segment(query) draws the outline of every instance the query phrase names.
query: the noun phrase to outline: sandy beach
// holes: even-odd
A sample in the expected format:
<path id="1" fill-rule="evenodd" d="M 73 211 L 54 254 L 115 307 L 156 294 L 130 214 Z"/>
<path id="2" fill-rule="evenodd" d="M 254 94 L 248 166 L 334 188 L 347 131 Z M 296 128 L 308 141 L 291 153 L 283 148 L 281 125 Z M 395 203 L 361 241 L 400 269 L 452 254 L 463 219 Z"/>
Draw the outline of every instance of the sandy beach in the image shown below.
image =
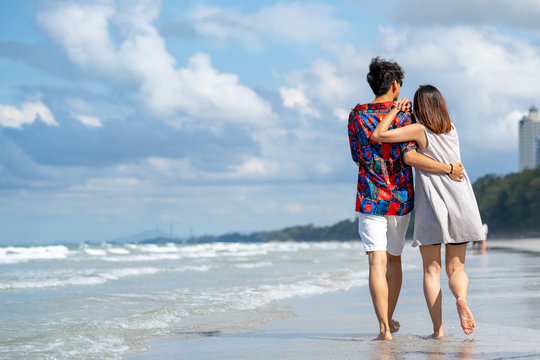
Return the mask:
<path id="1" fill-rule="evenodd" d="M 446 339 L 434 340 L 426 338 L 431 332 L 431 324 L 424 301 L 422 290 L 421 268 L 415 267 L 404 269 L 403 287 L 395 317 L 402 323 L 401 331 L 395 335 L 393 341 L 373 341 L 377 325 L 367 287 L 359 287 L 346 291 L 290 299 L 280 302 L 284 309 L 293 312 L 294 316 L 269 322 L 255 329 L 229 332 L 216 328 L 212 331 L 198 334 L 178 334 L 174 337 L 150 340 L 149 344 L 151 349 L 145 353 L 128 356 L 128 360 L 161 359 L 370 359 L 376 360 L 397 359 L 513 359 L 517 358 L 540 359 L 540 264 L 537 259 L 540 252 L 540 239 L 504 240 L 488 241 L 488 255 L 467 255 L 467 271 L 470 277 L 469 303 L 477 322 L 477 327 L 473 335 L 467 336 L 461 331 L 453 300 L 443 275 L 443 311 Z M 421 260 L 415 249 L 404 254 L 413 263 Z"/>
<path id="2" fill-rule="evenodd" d="M 501 239 L 490 239 L 487 244 L 488 248 L 495 249 L 511 249 L 519 251 L 526 251 L 531 252 L 540 253 L 540 238 L 527 238 L 523 239 L 517 239 L 513 240 Z"/>

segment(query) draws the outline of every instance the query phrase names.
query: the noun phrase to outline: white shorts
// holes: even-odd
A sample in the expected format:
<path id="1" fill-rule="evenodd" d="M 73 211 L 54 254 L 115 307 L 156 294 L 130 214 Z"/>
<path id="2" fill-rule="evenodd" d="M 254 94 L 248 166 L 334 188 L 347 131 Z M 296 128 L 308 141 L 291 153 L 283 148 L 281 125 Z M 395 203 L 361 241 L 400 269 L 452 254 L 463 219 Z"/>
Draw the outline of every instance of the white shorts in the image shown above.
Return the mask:
<path id="1" fill-rule="evenodd" d="M 358 231 L 366 252 L 379 251 L 387 251 L 390 255 L 399 256 L 403 250 L 405 237 L 410 217 L 410 213 L 402 216 L 378 215 L 371 215 L 358 212 Z"/>

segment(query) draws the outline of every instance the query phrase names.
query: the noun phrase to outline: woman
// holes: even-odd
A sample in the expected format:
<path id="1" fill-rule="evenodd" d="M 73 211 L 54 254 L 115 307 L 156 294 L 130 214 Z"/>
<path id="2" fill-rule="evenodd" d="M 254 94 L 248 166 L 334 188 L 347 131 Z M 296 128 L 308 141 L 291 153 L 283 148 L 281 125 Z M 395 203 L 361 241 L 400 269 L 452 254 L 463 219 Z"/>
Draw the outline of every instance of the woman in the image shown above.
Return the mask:
<path id="1" fill-rule="evenodd" d="M 482 224 L 473 190 L 466 173 L 461 182 L 451 180 L 449 176 L 426 172 L 416 169 L 415 184 L 415 225 L 413 246 L 419 246 L 423 261 L 424 281 L 424 293 L 434 329 L 433 338 L 444 338 L 442 319 L 440 275 L 441 271 L 441 244 L 445 243 L 445 265 L 449 283 L 449 287 L 456 299 L 457 311 L 465 334 L 471 334 L 475 327 L 474 318 L 467 304 L 467 295 L 469 280 L 464 270 L 465 256 L 468 242 L 482 239 Z M 460 156 L 458 135 L 451 121 L 443 95 L 433 86 L 425 85 L 419 87 L 414 96 L 413 112 L 418 123 L 388 131 L 389 126 L 399 111 L 405 111 L 411 101 L 402 98 L 377 126 L 370 138 L 372 141 L 389 143 L 411 141 L 416 141 L 419 152 L 445 163 L 461 162 Z"/>

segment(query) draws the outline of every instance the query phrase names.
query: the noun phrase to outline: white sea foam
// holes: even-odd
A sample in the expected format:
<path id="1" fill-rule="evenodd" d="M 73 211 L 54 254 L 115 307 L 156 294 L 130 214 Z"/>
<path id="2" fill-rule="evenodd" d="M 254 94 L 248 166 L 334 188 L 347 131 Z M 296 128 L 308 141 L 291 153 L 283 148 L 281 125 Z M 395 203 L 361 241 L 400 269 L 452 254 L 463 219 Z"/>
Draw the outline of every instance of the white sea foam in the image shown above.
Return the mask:
<path id="1" fill-rule="evenodd" d="M 55 338 L 55 336 L 62 336 L 62 333 L 56 334 L 52 334 L 47 337 L 48 341 L 40 347 L 29 347 L 25 349 L 20 348 L 16 351 L 26 355 L 19 358 L 30 359 L 108 359 L 122 359 L 126 353 L 130 350 L 130 346 L 126 343 L 126 339 L 122 337 L 110 334 L 104 336 L 81 333 L 79 329 L 68 329 L 67 331 L 72 330 L 71 332 L 77 334 L 67 339 Z M 57 354 L 57 356 L 46 356 L 46 354 Z"/>
<path id="2" fill-rule="evenodd" d="M 252 269 L 265 267 L 269 267 L 273 265 L 272 262 L 268 261 L 260 261 L 262 262 L 248 263 L 244 263 L 236 264 L 235 267 L 243 269 Z"/>
<path id="3" fill-rule="evenodd" d="M 320 243 L 278 242 L 274 243 L 251 244 L 241 243 L 216 243 L 188 245 L 181 245 L 170 243 L 164 245 L 158 244 L 136 244 L 91 246 L 84 244 L 74 251 L 70 251 L 66 246 L 49 246 L 17 247 L 13 246 L 0 248 L 0 264 L 12 264 L 37 260 L 45 260 L 64 259 L 73 255 L 79 260 L 84 259 L 84 256 L 99 258 L 105 261 L 118 262 L 131 261 L 136 262 L 170 260 L 175 260 L 185 258 L 191 259 L 220 258 L 250 258 L 263 257 L 269 254 L 278 252 L 283 253 L 293 253 L 305 249 L 329 250 L 358 248 L 357 244 L 336 242 Z"/>
<path id="4" fill-rule="evenodd" d="M 120 248 L 112 247 L 106 250 L 111 254 L 124 255 L 130 254 L 130 252 L 129 250 L 125 248 Z"/>
<path id="5" fill-rule="evenodd" d="M 149 262 L 167 260 L 177 260 L 181 258 L 181 256 L 177 254 L 159 253 L 155 254 L 144 255 L 144 254 L 139 255 L 117 256 L 108 256 L 103 258 L 102 261 L 113 262 Z"/>
<path id="6" fill-rule="evenodd" d="M 12 264 L 30 261 L 31 260 L 40 260 L 63 259 L 67 257 L 70 251 L 67 247 L 59 245 L 57 246 L 46 246 L 24 247 L 16 247 L 12 246 L 8 247 L 0 247 L 0 264 Z"/>
<path id="7" fill-rule="evenodd" d="M 311 278 L 287 284 L 270 284 L 262 285 L 252 289 L 246 289 L 242 291 L 246 296 L 240 296 L 236 295 L 239 300 L 238 304 L 240 309 L 254 309 L 265 305 L 271 302 L 291 298 L 347 290 L 356 287 L 364 286 L 368 284 L 368 271 L 347 271 L 336 273 L 323 273 Z"/>
<path id="8" fill-rule="evenodd" d="M 68 270 L 45 273 L 39 272 L 35 273 L 27 273 L 23 275 L 19 275 L 17 280 L 5 281 L 0 281 L 0 290 L 38 289 L 75 286 L 89 286 L 100 285 L 110 281 L 115 281 L 123 278 L 155 274 L 166 272 L 186 272 L 191 271 L 202 272 L 209 271 L 211 267 L 204 265 L 199 266 L 187 266 L 171 268 L 146 267 L 128 268 L 121 268 L 108 271 L 91 269 L 76 272 Z"/>
<path id="9" fill-rule="evenodd" d="M 167 243 L 166 245 L 149 244 L 141 245 L 140 245 L 136 248 L 140 251 L 154 253 L 173 253 L 178 252 L 178 248 L 175 244 L 171 243 Z"/>
<path id="10" fill-rule="evenodd" d="M 83 251 L 87 254 L 93 256 L 105 256 L 107 255 L 107 251 L 103 249 L 89 248 L 84 248 Z"/>
<path id="11" fill-rule="evenodd" d="M 65 287 L 70 286 L 90 286 L 102 284 L 112 280 L 118 280 L 125 277 L 132 276 L 137 276 L 157 273 L 161 270 L 157 268 L 145 267 L 147 268 L 131 268 L 117 269 L 106 272 L 107 271 L 85 270 L 86 271 L 72 272 L 66 271 L 62 272 L 58 271 L 42 276 L 42 273 L 29 274 L 29 279 L 25 279 L 5 282 L 0 282 L 0 290 L 36 289 L 45 288 Z"/>

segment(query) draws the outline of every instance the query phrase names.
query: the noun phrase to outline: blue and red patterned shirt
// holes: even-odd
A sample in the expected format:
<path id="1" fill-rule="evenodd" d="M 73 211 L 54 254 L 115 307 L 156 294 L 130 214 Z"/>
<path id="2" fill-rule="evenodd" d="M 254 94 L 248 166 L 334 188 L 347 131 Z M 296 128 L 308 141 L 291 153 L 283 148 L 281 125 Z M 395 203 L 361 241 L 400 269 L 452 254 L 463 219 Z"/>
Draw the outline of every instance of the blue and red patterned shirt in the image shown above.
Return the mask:
<path id="1" fill-rule="evenodd" d="M 403 155 L 409 151 L 416 149 L 416 142 L 385 144 L 371 141 L 370 137 L 377 125 L 390 110 L 394 106 L 393 102 L 358 104 L 350 113 L 348 123 L 348 131 L 350 147 L 353 160 L 359 165 L 356 204 L 356 211 L 374 215 L 404 215 L 412 211 L 414 204 L 414 197 L 412 169 L 404 162 Z M 411 113 L 399 112 L 388 129 L 392 129 L 409 125 L 413 122 Z"/>

